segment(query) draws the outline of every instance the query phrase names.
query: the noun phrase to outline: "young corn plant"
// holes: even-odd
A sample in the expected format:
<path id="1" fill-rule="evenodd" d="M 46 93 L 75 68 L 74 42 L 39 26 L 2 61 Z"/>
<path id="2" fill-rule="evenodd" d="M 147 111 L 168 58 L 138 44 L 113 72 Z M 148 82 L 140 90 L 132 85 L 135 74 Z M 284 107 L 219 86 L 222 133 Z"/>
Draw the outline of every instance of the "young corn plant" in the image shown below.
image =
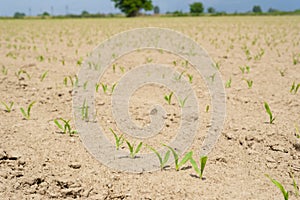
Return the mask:
<path id="1" fill-rule="evenodd" d="M 88 82 L 87 80 L 86 82 L 84 82 L 83 86 L 84 90 L 86 90 Z"/>
<path id="2" fill-rule="evenodd" d="M 100 91 L 99 90 L 100 84 L 96 84 L 95 87 L 96 92 Z"/>
<path id="3" fill-rule="evenodd" d="M 164 98 L 170 106 L 171 103 L 171 101 L 173 94 L 173 93 L 172 91 L 169 95 L 165 95 Z"/>
<path id="4" fill-rule="evenodd" d="M 113 134 L 115 139 L 116 149 L 117 150 L 119 150 L 121 145 L 123 144 L 124 140 L 124 136 L 122 133 L 119 137 L 110 127 L 110 130 Z"/>
<path id="5" fill-rule="evenodd" d="M 187 74 L 189 82 L 192 84 L 193 80 L 193 75 L 189 74 Z"/>
<path id="6" fill-rule="evenodd" d="M 193 152 L 191 151 L 185 154 L 185 155 L 179 163 L 179 157 L 177 153 L 172 147 L 165 145 L 164 146 L 168 148 L 169 148 L 173 155 L 174 156 L 175 168 L 176 171 L 179 171 L 181 167 L 185 164 L 192 158 Z"/>
<path id="7" fill-rule="evenodd" d="M 293 182 L 293 184 L 295 195 L 297 198 L 300 197 L 299 191 L 300 193 L 299 186 L 298 187 L 297 183 L 292 172 L 289 172 L 289 176 L 292 178 Z"/>
<path id="8" fill-rule="evenodd" d="M 287 70 L 288 69 L 278 69 L 279 72 L 282 77 L 284 77 Z"/>
<path id="9" fill-rule="evenodd" d="M 66 76 L 63 81 L 63 83 L 67 88 L 68 84 L 68 79 L 70 82 L 72 87 L 77 86 L 78 86 L 78 78 L 76 74 L 74 78 L 75 80 L 75 82 L 71 76 Z"/>
<path id="10" fill-rule="evenodd" d="M 247 79 L 243 79 L 245 80 L 247 84 L 249 89 L 251 89 L 253 85 L 253 80 Z"/>
<path id="11" fill-rule="evenodd" d="M 101 83 L 102 88 L 104 93 L 106 94 L 108 89 L 108 85 L 106 84 Z"/>
<path id="12" fill-rule="evenodd" d="M 115 88 L 117 84 L 118 83 L 114 83 L 112 86 L 111 91 L 111 93 L 113 93 Z"/>
<path id="13" fill-rule="evenodd" d="M 163 170 L 165 169 L 166 165 L 167 161 L 168 162 L 170 155 L 170 150 L 168 150 L 164 156 L 160 155 L 158 151 L 152 147 L 148 145 L 147 146 L 148 148 L 155 153 L 159 160 L 160 164 L 160 169 Z"/>
<path id="14" fill-rule="evenodd" d="M 180 75 L 175 77 L 176 82 L 177 81 L 181 80 L 182 76 L 184 75 L 185 71 L 183 71 L 183 73 L 182 71 Z"/>
<path id="15" fill-rule="evenodd" d="M 269 106 L 267 102 L 264 102 L 264 106 L 266 111 L 269 116 L 269 123 L 272 124 L 273 124 L 273 123 L 275 119 L 275 117 L 273 117 L 273 115 Z"/>
<path id="16" fill-rule="evenodd" d="M 283 194 L 284 200 L 288 200 L 289 199 L 289 195 L 288 191 L 286 191 L 284 187 L 283 187 L 281 183 L 280 183 L 274 179 L 273 179 L 267 174 L 265 174 L 266 177 L 270 179 L 273 184 L 279 189 L 280 189 L 281 193 Z"/>
<path id="17" fill-rule="evenodd" d="M 225 87 L 227 88 L 231 88 L 231 86 L 232 80 L 230 76 L 230 79 L 226 82 Z"/>
<path id="18" fill-rule="evenodd" d="M 5 107 L 5 111 L 9 113 L 11 112 L 14 104 L 14 102 L 10 102 L 9 104 L 4 103 L 6 102 L 1 101 L 2 105 Z"/>
<path id="19" fill-rule="evenodd" d="M 290 92 L 290 93 L 295 94 L 293 95 L 297 94 L 298 91 L 300 87 L 300 83 L 296 85 L 294 81 L 291 87 Z"/>
<path id="20" fill-rule="evenodd" d="M 20 109 L 23 116 L 26 120 L 29 120 L 31 116 L 31 112 L 32 106 L 37 102 L 33 101 L 34 102 L 30 103 L 26 111 L 25 110 L 22 106 Z"/>
<path id="21" fill-rule="evenodd" d="M 81 112 L 82 120 L 84 120 L 88 121 L 89 120 L 89 116 L 88 111 L 89 107 L 86 102 L 86 99 L 85 99 L 81 108 Z"/>
<path id="22" fill-rule="evenodd" d="M 4 66 L 2 66 L 2 71 L 1 69 L 2 74 L 6 76 L 8 73 L 8 68 L 7 68 Z"/>
<path id="23" fill-rule="evenodd" d="M 48 73 L 48 71 L 45 71 L 40 77 L 40 81 L 43 82 L 46 77 Z"/>
<path id="24" fill-rule="evenodd" d="M 296 65 L 300 62 L 299 58 L 297 57 L 300 57 L 296 55 L 298 54 L 293 54 L 293 64 Z"/>
<path id="25" fill-rule="evenodd" d="M 239 68 L 241 71 L 243 75 L 245 72 L 245 67 L 240 66 Z"/>
<path id="26" fill-rule="evenodd" d="M 183 99 L 183 100 L 179 98 L 179 103 L 181 108 L 183 108 L 185 104 L 187 99 L 188 99 L 188 96 Z"/>
<path id="27" fill-rule="evenodd" d="M 200 177 L 198 178 L 202 179 L 203 175 L 204 169 L 205 168 L 208 157 L 206 156 L 201 156 L 199 161 L 200 165 L 200 168 L 199 168 L 197 163 L 196 162 L 192 157 L 190 160 L 190 162 L 198 176 Z"/>
<path id="28" fill-rule="evenodd" d="M 123 74 L 124 72 L 125 74 L 125 67 L 121 66 L 119 68 Z"/>
<path id="29" fill-rule="evenodd" d="M 129 141 L 125 140 L 129 149 L 130 153 L 130 157 L 133 159 L 135 158 L 137 153 L 140 151 L 143 144 L 143 142 L 141 142 L 136 146 L 138 147 L 134 148 L 134 144 L 131 144 Z"/>
<path id="30" fill-rule="evenodd" d="M 211 106 L 207 105 L 205 111 L 207 114 L 209 111 L 210 107 Z"/>
<path id="31" fill-rule="evenodd" d="M 66 120 L 62 118 L 58 118 L 60 119 L 55 119 L 54 122 L 57 127 L 63 132 L 61 133 L 67 134 L 67 133 L 71 136 L 77 133 L 77 131 L 76 130 L 72 130 L 70 124 L 70 120 Z M 61 123 L 57 120 L 59 120 L 63 123 Z"/>
<path id="32" fill-rule="evenodd" d="M 26 71 L 21 69 L 22 70 L 20 70 L 17 72 L 15 74 L 19 80 L 21 79 L 21 75 L 24 74 L 25 74 L 30 81 L 31 77 Z"/>

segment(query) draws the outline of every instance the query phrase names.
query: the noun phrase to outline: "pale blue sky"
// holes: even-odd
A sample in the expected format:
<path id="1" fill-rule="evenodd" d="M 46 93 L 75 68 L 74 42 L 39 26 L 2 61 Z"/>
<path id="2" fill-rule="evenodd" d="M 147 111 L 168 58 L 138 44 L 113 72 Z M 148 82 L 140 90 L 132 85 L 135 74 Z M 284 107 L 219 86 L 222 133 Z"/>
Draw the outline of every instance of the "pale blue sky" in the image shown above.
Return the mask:
<path id="1" fill-rule="evenodd" d="M 31 8 L 31 15 L 36 15 L 46 11 L 51 13 L 53 9 L 53 15 L 65 14 L 68 6 L 68 12 L 74 14 L 80 14 L 82 10 L 86 10 L 91 13 L 115 13 L 120 11 L 114 8 L 114 4 L 109 0 L 0 0 L 0 16 L 12 16 L 16 11 L 23 12 L 27 15 L 30 13 Z M 254 5 L 260 5 L 264 11 L 267 11 L 270 7 L 286 11 L 292 11 L 296 9 L 300 9 L 300 0 L 205 0 L 199 1 L 204 4 L 205 8 L 212 6 L 218 11 L 235 12 L 235 11 L 242 12 L 250 11 Z M 181 10 L 185 12 L 189 11 L 189 4 L 198 1 L 196 0 L 152 0 L 153 4 L 159 6 L 162 13 L 169 11 Z"/>

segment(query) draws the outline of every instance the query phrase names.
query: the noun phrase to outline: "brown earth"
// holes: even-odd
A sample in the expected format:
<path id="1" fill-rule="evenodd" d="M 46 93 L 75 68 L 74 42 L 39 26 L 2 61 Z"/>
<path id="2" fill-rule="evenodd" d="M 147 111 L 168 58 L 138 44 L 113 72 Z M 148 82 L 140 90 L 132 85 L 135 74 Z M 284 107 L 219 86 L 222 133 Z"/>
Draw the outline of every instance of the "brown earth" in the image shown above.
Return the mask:
<path id="1" fill-rule="evenodd" d="M 300 17 L 286 16 L 282 17 L 220 17 L 164 18 L 109 19 L 55 20 L 0 20 L 0 66 L 3 70 L 0 74 L 0 100 L 5 103 L 14 102 L 13 110 L 8 113 L 1 104 L 0 115 L 0 199 L 186 199 L 283 199 L 279 189 L 263 174 L 268 174 L 281 183 L 289 191 L 290 199 L 297 199 L 290 174 L 294 175 L 296 182 L 300 184 L 300 143 L 295 126 L 300 126 L 300 91 L 294 95 L 290 91 L 293 82 L 300 83 Z M 134 174 L 115 171 L 103 165 L 91 156 L 84 147 L 78 135 L 71 136 L 61 133 L 52 120 L 59 118 L 70 119 L 75 130 L 72 111 L 72 87 L 69 82 L 64 86 L 64 78 L 68 76 L 74 77 L 80 68 L 80 63 L 100 43 L 114 34 L 130 29 L 150 26 L 170 28 L 188 35 L 201 45 L 218 65 L 224 82 L 232 79 L 231 88 L 226 88 L 227 102 L 227 113 L 222 133 L 213 151 L 209 154 L 203 180 L 199 179 L 189 163 L 181 170 L 177 172 L 172 165 L 163 171 Z M 107 84 L 111 87 L 125 73 L 137 66 L 148 62 L 169 64 L 179 70 L 194 75 L 192 86 L 197 94 L 201 116 L 199 132 L 190 150 L 198 152 L 210 123 L 210 112 L 206 113 L 206 106 L 210 104 L 210 98 L 204 81 L 191 66 L 184 68 L 184 61 L 173 55 L 144 50 L 127 55 L 116 62 L 116 70 L 109 68 L 99 82 Z M 156 147 L 159 142 L 167 143 L 178 129 L 180 122 L 180 110 L 178 101 L 174 100 L 171 105 L 167 105 L 163 95 L 170 93 L 169 89 L 153 85 L 148 85 L 139 89 L 132 98 L 129 110 L 133 121 L 142 126 L 149 123 L 149 110 L 153 104 L 160 104 L 164 106 L 168 114 L 166 125 L 161 134 L 144 142 Z M 109 127 L 118 130 L 111 113 L 110 94 L 103 94 L 101 86 L 97 95 L 97 118 L 106 135 L 114 143 Z M 25 108 L 35 100 L 31 113 L 31 119 L 25 120 L 20 111 L 21 106 Z M 276 118 L 273 125 L 268 123 L 269 118 L 264 109 L 265 100 L 269 105 Z M 250 66 L 250 72 L 243 74 L 239 67 Z M 253 85 L 250 89 L 244 79 L 253 80 Z M 31 79 L 25 74 L 15 75 L 21 70 L 27 71 Z M 39 77 L 48 70 L 46 77 L 42 82 Z M 147 148 L 142 148 L 141 152 L 147 152 Z M 151 95 L 149 89 L 156 95 Z"/>

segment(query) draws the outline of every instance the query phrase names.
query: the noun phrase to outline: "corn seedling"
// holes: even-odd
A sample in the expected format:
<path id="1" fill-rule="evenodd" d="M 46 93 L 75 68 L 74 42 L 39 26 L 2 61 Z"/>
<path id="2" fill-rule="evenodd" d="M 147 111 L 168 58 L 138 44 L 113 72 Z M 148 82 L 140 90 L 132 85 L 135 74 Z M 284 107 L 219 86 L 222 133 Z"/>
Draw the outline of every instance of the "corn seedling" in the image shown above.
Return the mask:
<path id="1" fill-rule="evenodd" d="M 189 74 L 187 74 L 189 81 L 191 84 L 193 81 L 193 75 Z"/>
<path id="2" fill-rule="evenodd" d="M 99 90 L 100 84 L 96 84 L 95 87 L 96 92 L 100 91 Z"/>
<path id="3" fill-rule="evenodd" d="M 195 171 L 201 180 L 203 175 L 204 170 L 208 157 L 206 156 L 201 156 L 199 161 L 200 163 L 200 168 L 199 168 L 197 163 L 196 162 L 192 157 L 190 160 L 191 164 L 193 167 Z"/>
<path id="4" fill-rule="evenodd" d="M 62 131 L 62 133 L 66 134 L 68 133 L 71 137 L 74 133 L 75 135 L 77 132 L 76 130 L 72 130 L 70 124 L 70 120 L 66 120 L 62 118 L 58 118 L 60 119 L 56 119 L 54 121 L 55 125 Z M 59 123 L 60 122 L 57 120 L 61 120 L 60 121 L 64 123 L 63 124 Z"/>
<path id="5" fill-rule="evenodd" d="M 114 64 L 112 66 L 114 74 L 116 71 L 116 64 Z"/>
<path id="6" fill-rule="evenodd" d="M 113 93 L 115 88 L 117 84 L 118 83 L 114 83 L 111 89 L 111 93 Z"/>
<path id="7" fill-rule="evenodd" d="M 221 63 L 220 62 L 216 62 L 214 66 L 216 67 L 216 69 L 220 70 Z"/>
<path id="8" fill-rule="evenodd" d="M 4 66 L 2 66 L 2 70 L 1 71 L 3 75 L 7 75 L 8 73 L 8 68 L 7 68 Z"/>
<path id="9" fill-rule="evenodd" d="M 209 78 L 210 78 L 212 82 L 214 82 L 216 74 L 215 72 L 213 75 L 209 76 Z"/>
<path id="10" fill-rule="evenodd" d="M 68 84 L 68 79 L 70 82 L 72 87 L 77 86 L 78 86 L 78 77 L 76 74 L 74 77 L 75 80 L 72 80 L 74 79 L 70 76 L 66 76 L 63 81 L 63 83 L 67 88 Z"/>
<path id="11" fill-rule="evenodd" d="M 187 162 L 192 158 L 193 152 L 191 151 L 185 154 L 185 155 L 181 161 L 179 163 L 179 157 L 177 153 L 172 147 L 165 145 L 163 145 L 170 149 L 174 157 L 175 163 L 175 170 L 178 171 L 179 171 L 180 168 Z"/>
<path id="12" fill-rule="evenodd" d="M 180 81 L 182 77 L 185 72 L 184 70 L 182 73 L 181 71 L 181 74 L 177 77 L 175 77 L 175 80 L 179 81 L 179 79 Z"/>
<path id="13" fill-rule="evenodd" d="M 43 62 L 45 60 L 44 56 L 41 55 L 37 57 L 37 59 L 39 62 Z"/>
<path id="14" fill-rule="evenodd" d="M 293 56 L 293 64 L 296 65 L 300 62 L 300 61 L 297 55 L 295 53 Z"/>
<path id="15" fill-rule="evenodd" d="M 123 134 L 122 133 L 119 137 L 110 127 L 110 131 L 113 133 L 115 140 L 116 146 L 116 150 L 119 150 L 120 146 L 123 144 L 124 140 Z"/>
<path id="16" fill-rule="evenodd" d="M 286 70 L 287 72 L 287 69 L 282 69 L 284 70 L 278 69 L 277 69 L 282 77 L 286 76 L 285 75 Z"/>
<path id="17" fill-rule="evenodd" d="M 119 67 L 122 73 L 126 72 L 125 71 L 125 67 L 119 66 L 121 67 Z"/>
<path id="18" fill-rule="evenodd" d="M 35 101 L 31 102 L 33 103 L 30 103 L 26 111 L 25 110 L 23 107 L 20 108 L 21 112 L 26 120 L 29 120 L 30 118 L 30 114 L 32 107 L 35 103 Z"/>
<path id="19" fill-rule="evenodd" d="M 241 71 L 243 75 L 245 72 L 245 67 L 240 66 L 239 68 Z"/>
<path id="20" fill-rule="evenodd" d="M 249 73 L 250 73 L 250 66 L 245 66 L 246 72 Z"/>
<path id="21" fill-rule="evenodd" d="M 210 107 L 211 106 L 207 105 L 205 111 L 207 114 L 209 111 Z"/>
<path id="22" fill-rule="evenodd" d="M 270 179 L 273 184 L 278 188 L 279 188 L 284 197 L 284 200 L 288 200 L 289 198 L 289 196 L 288 191 L 285 190 L 281 183 L 280 183 L 274 179 L 273 179 L 267 174 L 265 174 L 266 177 Z"/>
<path id="23" fill-rule="evenodd" d="M 188 97 L 188 96 L 186 97 L 182 100 L 183 99 L 179 99 L 179 103 L 181 108 L 183 108 Z"/>
<path id="24" fill-rule="evenodd" d="M 292 172 L 289 172 L 289 176 L 291 177 L 293 181 L 293 185 L 295 193 L 296 198 L 297 197 L 300 197 L 299 191 L 300 193 L 299 186 L 298 187 L 297 183 Z"/>
<path id="25" fill-rule="evenodd" d="M 269 106 L 267 102 L 264 102 L 264 106 L 266 111 L 269 116 L 269 123 L 272 124 L 274 122 L 275 118 L 274 116 L 273 118 L 273 115 Z"/>
<path id="26" fill-rule="evenodd" d="M 225 87 L 227 88 L 231 88 L 231 86 L 232 80 L 230 76 L 230 79 L 226 82 Z"/>
<path id="27" fill-rule="evenodd" d="M 81 66 L 83 62 L 83 58 L 82 57 L 78 60 L 77 61 L 77 65 L 80 66 Z"/>
<path id="28" fill-rule="evenodd" d="M 14 104 L 14 102 L 10 102 L 9 105 L 2 101 L 1 102 L 4 107 L 5 105 L 5 111 L 9 113 L 11 112 Z"/>
<path id="29" fill-rule="evenodd" d="M 101 83 L 102 88 L 104 93 L 106 94 L 108 89 L 108 85 L 106 84 Z"/>
<path id="30" fill-rule="evenodd" d="M 131 144 L 129 141 L 125 140 L 128 146 L 130 152 L 130 156 L 131 158 L 135 158 L 137 153 L 140 151 L 142 146 L 143 142 L 140 142 L 135 150 L 134 145 L 135 144 Z"/>
<path id="31" fill-rule="evenodd" d="M 151 58 L 147 58 L 146 61 L 148 63 L 150 63 L 154 60 Z"/>
<path id="32" fill-rule="evenodd" d="M 89 107 L 86 102 L 86 99 L 85 99 L 81 108 L 81 112 L 82 120 L 88 120 L 88 111 Z"/>
<path id="33" fill-rule="evenodd" d="M 169 106 L 171 104 L 171 100 L 173 95 L 173 92 L 172 92 L 168 95 L 164 96 L 164 99 L 168 102 Z"/>
<path id="34" fill-rule="evenodd" d="M 162 171 L 165 167 L 165 166 L 169 159 L 170 154 L 170 150 L 168 150 L 164 156 L 163 158 L 162 155 L 158 154 L 160 153 L 152 147 L 147 145 L 148 148 L 155 153 L 159 160 L 160 164 L 160 167 Z"/>
<path id="35" fill-rule="evenodd" d="M 300 83 L 296 85 L 294 81 L 291 87 L 290 92 L 290 93 L 295 94 L 297 93 L 300 87 Z"/>
<path id="36" fill-rule="evenodd" d="M 43 81 L 46 77 L 48 73 L 48 71 L 45 71 L 40 77 L 40 81 L 43 82 Z"/>
<path id="37" fill-rule="evenodd" d="M 87 80 L 86 82 L 84 82 L 83 86 L 84 90 L 86 90 L 88 82 Z"/>
<path id="38" fill-rule="evenodd" d="M 21 69 L 22 70 L 20 70 L 17 72 L 15 74 L 19 80 L 21 79 L 21 75 L 24 74 L 25 74 L 30 81 L 31 77 L 26 71 Z"/>
<path id="39" fill-rule="evenodd" d="M 245 80 L 247 84 L 249 89 L 252 88 L 253 82 L 253 80 L 247 79 L 243 79 Z"/>

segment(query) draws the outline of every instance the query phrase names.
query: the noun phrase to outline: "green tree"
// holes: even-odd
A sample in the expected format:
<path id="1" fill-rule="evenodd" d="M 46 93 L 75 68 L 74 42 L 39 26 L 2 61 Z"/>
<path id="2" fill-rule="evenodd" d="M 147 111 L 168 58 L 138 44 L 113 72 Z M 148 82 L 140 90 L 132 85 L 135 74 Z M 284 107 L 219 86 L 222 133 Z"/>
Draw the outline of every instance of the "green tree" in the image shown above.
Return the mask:
<path id="1" fill-rule="evenodd" d="M 125 13 L 127 17 L 136 17 L 143 8 L 146 12 L 147 11 L 153 10 L 152 0 L 111 0 L 115 3 L 115 7 L 120 9 L 123 13 Z"/>
<path id="2" fill-rule="evenodd" d="M 81 14 L 82 17 L 86 17 L 90 15 L 88 11 L 84 10 L 83 10 Z"/>
<path id="3" fill-rule="evenodd" d="M 255 7 L 254 5 L 252 11 L 255 13 L 262 13 L 262 10 L 260 6 L 259 5 L 255 5 Z"/>
<path id="4" fill-rule="evenodd" d="M 271 8 L 269 8 L 268 12 L 270 13 L 281 12 L 279 10 Z"/>
<path id="5" fill-rule="evenodd" d="M 192 4 L 190 4 L 190 13 L 195 14 L 199 14 L 203 13 L 204 9 L 204 7 L 202 3 L 200 2 L 196 2 Z"/>
<path id="6" fill-rule="evenodd" d="M 160 12 L 160 8 L 158 6 L 154 6 L 154 10 L 153 8 L 154 12 L 154 14 L 159 14 Z"/>
<path id="7" fill-rule="evenodd" d="M 42 16 L 47 17 L 45 16 L 49 16 L 51 15 L 47 12 L 43 12 Z"/>
<path id="8" fill-rule="evenodd" d="M 15 12 L 14 14 L 14 18 L 24 18 L 26 15 L 23 13 L 19 12 Z"/>
<path id="9" fill-rule="evenodd" d="M 215 8 L 211 7 L 210 6 L 207 10 L 207 12 L 212 14 L 215 13 L 216 13 L 216 12 Z"/>

